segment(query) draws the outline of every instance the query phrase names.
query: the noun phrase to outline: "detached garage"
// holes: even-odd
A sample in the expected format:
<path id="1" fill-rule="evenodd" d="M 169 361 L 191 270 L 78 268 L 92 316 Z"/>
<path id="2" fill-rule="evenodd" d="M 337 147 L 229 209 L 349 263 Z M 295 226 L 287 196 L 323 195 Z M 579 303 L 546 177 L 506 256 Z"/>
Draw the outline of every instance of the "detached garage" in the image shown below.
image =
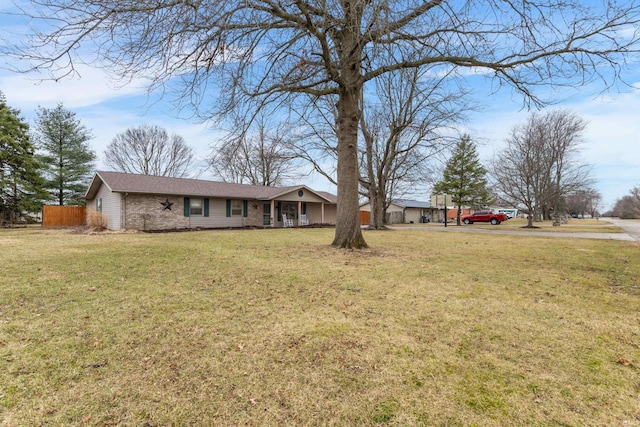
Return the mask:
<path id="1" fill-rule="evenodd" d="M 412 223 L 430 222 L 437 217 L 437 208 L 432 208 L 430 202 L 425 202 L 414 200 L 399 199 L 391 202 L 387 209 L 385 223 L 390 224 Z M 360 206 L 361 216 L 361 223 L 363 217 L 370 218 L 364 212 L 371 213 L 371 207 L 369 203 Z M 363 224 L 369 223 L 367 219 Z"/>

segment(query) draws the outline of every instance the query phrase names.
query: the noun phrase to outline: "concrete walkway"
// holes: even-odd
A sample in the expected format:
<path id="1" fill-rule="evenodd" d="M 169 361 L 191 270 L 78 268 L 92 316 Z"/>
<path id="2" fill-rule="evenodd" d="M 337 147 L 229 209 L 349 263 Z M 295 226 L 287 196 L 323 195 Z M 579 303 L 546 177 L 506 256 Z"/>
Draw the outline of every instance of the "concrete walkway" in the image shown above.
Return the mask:
<path id="1" fill-rule="evenodd" d="M 577 238 L 614 240 L 625 241 L 640 242 L 640 221 L 628 220 L 617 220 L 608 218 L 603 220 L 610 222 L 625 231 L 624 233 L 588 233 L 570 232 L 520 231 L 516 230 L 484 229 L 473 228 L 472 226 L 457 226 L 455 225 L 446 227 L 432 226 L 426 227 L 412 226 L 395 227 L 398 229 L 417 229 L 438 231 L 445 232 L 460 232 L 486 234 L 521 235 L 543 237 L 554 237 Z M 393 225 L 388 228 L 394 229 Z"/>
<path id="2" fill-rule="evenodd" d="M 616 226 L 624 230 L 626 233 L 640 243 L 640 220 L 630 220 L 612 219 L 608 218 L 605 220 L 610 222 Z"/>

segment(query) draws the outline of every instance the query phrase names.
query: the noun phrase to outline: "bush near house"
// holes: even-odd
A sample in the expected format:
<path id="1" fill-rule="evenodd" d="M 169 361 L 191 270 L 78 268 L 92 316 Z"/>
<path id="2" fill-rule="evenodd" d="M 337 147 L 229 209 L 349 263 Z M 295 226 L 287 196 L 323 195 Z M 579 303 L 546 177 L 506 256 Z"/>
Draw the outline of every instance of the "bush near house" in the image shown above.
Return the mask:
<path id="1" fill-rule="evenodd" d="M 94 209 L 90 209 L 87 215 L 87 226 L 91 229 L 95 231 L 103 231 L 107 229 L 108 224 L 108 220 L 107 215 Z"/>

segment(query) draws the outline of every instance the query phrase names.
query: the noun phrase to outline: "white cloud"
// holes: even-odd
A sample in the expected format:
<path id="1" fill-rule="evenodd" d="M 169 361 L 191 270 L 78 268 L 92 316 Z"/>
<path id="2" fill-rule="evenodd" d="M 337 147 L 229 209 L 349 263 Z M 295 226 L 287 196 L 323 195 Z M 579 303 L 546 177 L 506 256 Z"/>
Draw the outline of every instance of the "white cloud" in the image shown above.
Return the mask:
<path id="1" fill-rule="evenodd" d="M 143 124 L 154 125 L 163 128 L 170 134 L 175 134 L 183 137 L 188 146 L 193 147 L 199 159 L 203 159 L 208 156 L 210 146 L 217 133 L 209 129 L 206 124 L 199 124 L 191 123 L 181 119 L 174 118 L 168 115 L 147 113 L 143 110 L 138 113 L 134 110 L 124 109 L 120 111 L 116 108 L 99 108 L 83 109 L 78 115 L 84 125 L 91 130 L 95 138 L 91 141 L 91 145 L 99 157 L 98 168 L 104 170 L 103 155 L 106 148 L 116 135 L 124 132 L 128 129 L 137 127 Z"/>
<path id="2" fill-rule="evenodd" d="M 68 108 L 79 108 L 97 104 L 117 98 L 145 93 L 145 87 L 139 82 L 135 82 L 119 89 L 109 82 L 108 76 L 101 70 L 84 65 L 78 65 L 78 70 L 80 77 L 65 78 L 58 81 L 48 80 L 41 80 L 42 76 L 34 74 L 25 75 L 16 73 L 0 75 L 0 86 L 10 104 L 22 110 L 33 109 L 39 105 L 46 106 L 54 105 L 61 101 Z"/>
<path id="3" fill-rule="evenodd" d="M 113 138 L 127 129 L 145 124 L 156 125 L 166 129 L 168 133 L 182 136 L 188 145 L 192 146 L 201 160 L 209 154 L 211 144 L 218 134 L 204 125 L 177 118 L 172 106 L 165 102 L 153 103 L 147 98 L 146 90 L 141 81 L 119 88 L 109 82 L 107 74 L 98 69 L 87 66 L 79 66 L 80 77 L 62 79 L 57 82 L 46 80 L 42 81 L 24 74 L 1 72 L 0 77 L 0 89 L 4 94 L 10 107 L 19 109 L 24 117 L 31 125 L 35 124 L 37 107 L 53 108 L 59 103 L 76 114 L 76 118 L 95 136 L 89 143 L 98 156 L 97 169 L 105 169 L 103 158 L 104 151 Z"/>

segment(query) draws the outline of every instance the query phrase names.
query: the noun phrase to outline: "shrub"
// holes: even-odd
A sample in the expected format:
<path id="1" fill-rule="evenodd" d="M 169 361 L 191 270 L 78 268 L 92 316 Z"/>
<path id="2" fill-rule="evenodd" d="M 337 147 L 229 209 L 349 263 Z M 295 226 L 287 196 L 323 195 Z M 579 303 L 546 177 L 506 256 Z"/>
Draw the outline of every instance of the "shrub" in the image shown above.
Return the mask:
<path id="1" fill-rule="evenodd" d="M 94 210 L 90 210 L 88 214 L 87 225 L 92 229 L 98 231 L 102 231 L 106 229 L 108 224 L 108 219 L 106 215 L 101 212 Z"/>

